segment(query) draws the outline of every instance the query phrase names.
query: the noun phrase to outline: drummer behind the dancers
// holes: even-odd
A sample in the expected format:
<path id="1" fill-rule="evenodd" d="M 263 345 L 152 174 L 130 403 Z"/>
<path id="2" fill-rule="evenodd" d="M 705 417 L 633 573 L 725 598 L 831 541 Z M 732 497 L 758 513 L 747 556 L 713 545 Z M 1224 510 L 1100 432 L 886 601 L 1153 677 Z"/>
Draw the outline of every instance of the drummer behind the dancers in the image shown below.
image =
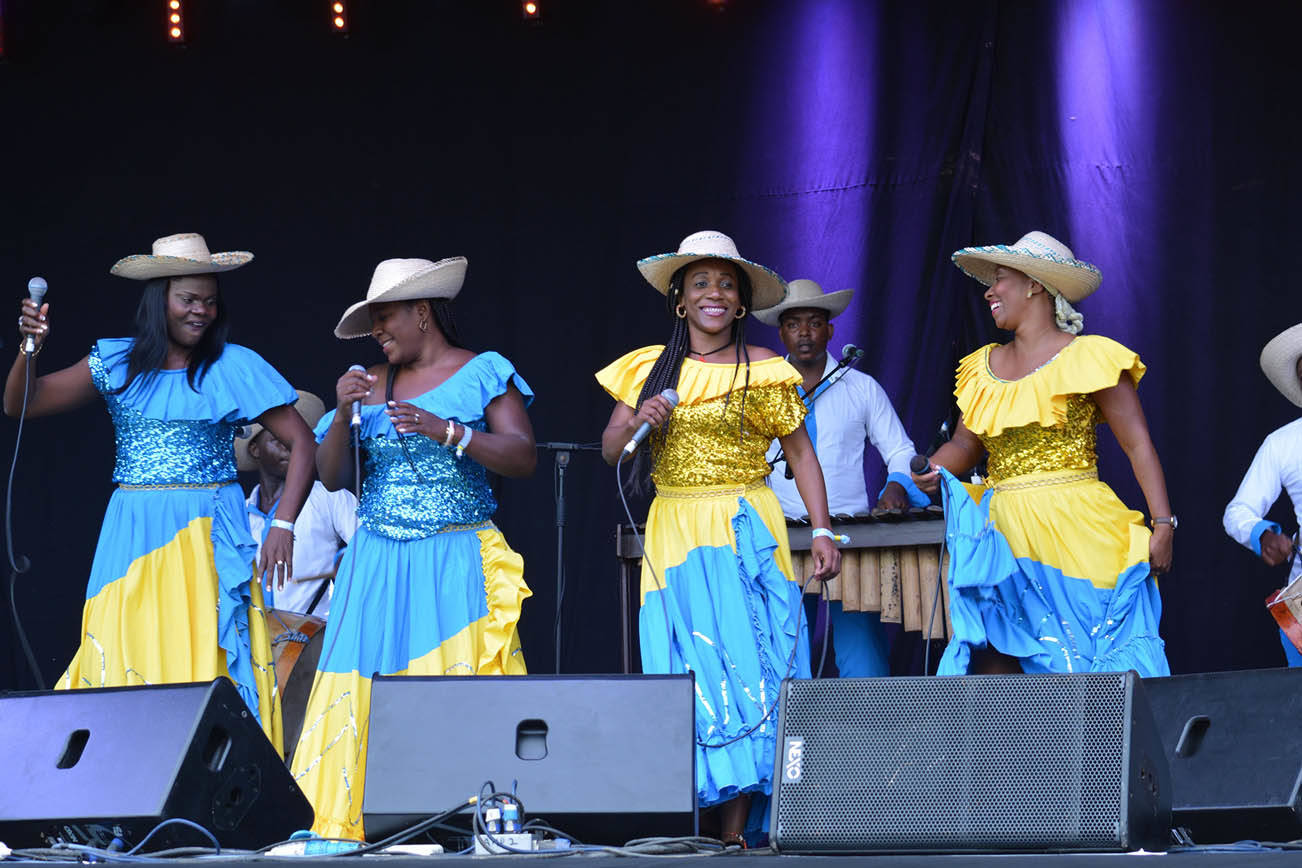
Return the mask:
<path id="1" fill-rule="evenodd" d="M 1294 557 L 1294 544 L 1277 523 L 1265 519 L 1265 515 L 1284 490 L 1293 504 L 1296 520 L 1302 524 L 1302 417 L 1269 434 L 1259 448 L 1234 497 L 1224 511 L 1223 524 L 1226 533 L 1238 542 L 1251 550 L 1271 567 L 1290 562 L 1288 578 L 1290 583 L 1302 575 L 1302 558 Z M 1259 363 L 1270 382 L 1293 404 L 1302 408 L 1302 323 L 1286 330 L 1271 340 L 1262 350 Z M 1280 638 L 1289 667 L 1302 666 L 1302 655 L 1281 629 Z"/>
<path id="2" fill-rule="evenodd" d="M 915 450 L 884 389 L 873 377 L 848 367 L 837 368 L 837 362 L 826 351 L 834 332 L 833 318 L 845 311 L 854 293 L 849 289 L 825 293 L 813 280 L 799 279 L 789 282 L 787 298 L 778 305 L 753 313 L 761 323 L 777 327 L 791 363 L 804 379 L 798 389 L 808 408 L 805 424 L 826 481 L 829 510 L 834 515 L 866 514 L 870 507 L 864 476 L 865 439 L 873 444 L 888 472 L 888 481 L 878 496 L 878 507 L 899 509 L 930 504 L 930 499 L 914 485 L 907 469 Z M 828 611 L 833 632 L 836 665 L 842 677 L 888 676 L 889 656 L 879 612 L 843 612 L 841 601 L 830 601 Z M 803 518 L 806 510 L 793 480 L 787 478 L 785 461 L 777 460 L 769 480 L 787 518 Z M 768 460 L 773 461 L 781 452 L 776 440 L 769 449 Z"/>
<path id="3" fill-rule="evenodd" d="M 332 492 L 315 480 L 295 523 L 292 562 L 292 581 L 278 591 L 263 579 L 266 607 L 327 617 L 335 568 L 342 548 L 351 540 L 356 528 L 356 496 L 345 488 Z M 291 451 L 271 432 L 256 423 L 246 427 L 235 445 L 238 469 L 242 472 L 258 471 L 259 479 L 247 498 L 250 531 L 261 549 L 284 488 Z M 298 399 L 294 408 L 311 429 L 324 414 L 324 404 L 317 395 L 297 389 Z"/>

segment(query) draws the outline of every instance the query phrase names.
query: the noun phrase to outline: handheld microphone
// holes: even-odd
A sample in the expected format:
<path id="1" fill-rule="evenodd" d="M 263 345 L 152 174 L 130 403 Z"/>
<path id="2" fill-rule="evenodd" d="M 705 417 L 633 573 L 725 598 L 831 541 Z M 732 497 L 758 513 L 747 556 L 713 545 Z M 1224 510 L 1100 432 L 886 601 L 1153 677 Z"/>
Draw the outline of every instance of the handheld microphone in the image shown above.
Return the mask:
<path id="1" fill-rule="evenodd" d="M 352 404 L 352 411 L 350 423 L 350 427 L 357 429 L 361 426 L 361 400 L 355 400 Z M 366 367 L 354 363 L 348 370 L 353 371 L 366 372 Z"/>
<path id="2" fill-rule="evenodd" d="M 919 475 L 923 475 L 929 471 L 930 465 L 930 461 L 927 456 L 920 454 L 916 454 L 910 459 L 909 466 L 912 473 Z"/>
<path id="3" fill-rule="evenodd" d="M 864 351 L 853 344 L 846 344 L 842 350 L 841 356 L 843 361 L 858 360 L 864 356 Z"/>
<path id="4" fill-rule="evenodd" d="M 651 430 L 651 423 L 643 422 L 623 450 L 624 455 L 632 455 Z M 668 388 L 661 392 L 660 396 L 668 402 L 671 410 L 679 403 L 680 397 L 674 389 Z"/>
<path id="5" fill-rule="evenodd" d="M 38 313 L 49 286 L 44 279 L 38 276 L 30 279 L 28 283 L 28 297 L 37 305 Z M 29 355 L 33 354 L 36 349 L 34 336 L 29 334 L 25 337 L 24 352 Z"/>

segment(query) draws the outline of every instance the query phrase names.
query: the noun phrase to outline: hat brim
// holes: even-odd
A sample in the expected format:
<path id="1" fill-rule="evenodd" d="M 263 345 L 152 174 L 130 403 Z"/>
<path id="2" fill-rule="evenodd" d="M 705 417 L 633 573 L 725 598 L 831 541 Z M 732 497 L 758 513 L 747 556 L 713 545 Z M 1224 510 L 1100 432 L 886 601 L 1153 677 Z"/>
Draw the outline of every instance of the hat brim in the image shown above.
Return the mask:
<path id="1" fill-rule="evenodd" d="M 439 298 L 451 300 L 457 296 L 463 285 L 468 263 L 464 257 L 455 257 L 434 263 L 429 267 L 413 273 L 395 285 L 348 307 L 335 328 L 335 335 L 341 339 L 351 339 L 370 336 L 371 332 L 371 321 L 368 305 L 396 301 Z"/>
<path id="2" fill-rule="evenodd" d="M 962 271 L 988 287 L 994 282 L 996 268 L 1002 265 L 1021 271 L 1061 295 L 1069 302 L 1075 303 L 1092 294 L 1101 284 L 1101 271 L 1091 264 L 1077 259 L 1055 259 L 1023 252 L 1005 245 L 964 248 L 952 254 L 952 260 Z"/>
<path id="3" fill-rule="evenodd" d="M 783 301 L 787 293 L 787 282 L 773 270 L 744 258 L 708 253 L 667 253 L 641 259 L 636 266 L 648 282 L 660 292 L 667 295 L 670 281 L 675 271 L 692 262 L 707 259 L 718 259 L 734 262 L 746 271 L 752 286 L 752 308 L 757 309 L 770 307 Z"/>
<path id="4" fill-rule="evenodd" d="M 821 294 L 821 297 L 803 298 L 789 297 L 773 307 L 753 311 L 754 317 L 763 324 L 775 327 L 779 325 L 782 313 L 789 310 L 804 309 L 819 309 L 827 311 L 829 319 L 839 316 L 848 306 L 854 293 L 853 288 Z"/>
<path id="5" fill-rule="evenodd" d="M 240 472 L 248 472 L 258 470 L 258 466 L 248 451 L 249 444 L 265 429 L 261 424 L 253 423 L 244 428 L 243 432 L 235 440 L 235 452 L 237 468 Z M 297 390 L 298 398 L 292 406 L 304 420 L 310 429 L 314 428 L 324 415 L 325 409 L 323 400 L 312 393 L 302 390 Z"/>
<path id="6" fill-rule="evenodd" d="M 1302 407 L 1302 386 L 1297 373 L 1297 363 L 1302 354 L 1302 323 L 1292 327 L 1279 334 L 1265 345 L 1260 356 L 1260 366 L 1271 384 L 1292 403 L 1296 406 Z"/>
<path id="7" fill-rule="evenodd" d="M 249 251 L 230 251 L 212 254 L 208 262 L 183 257 L 157 256 L 150 254 L 133 255 L 121 259 L 111 267 L 110 274 L 134 280 L 145 280 L 166 277 L 174 277 L 231 271 L 249 263 L 255 256 Z"/>

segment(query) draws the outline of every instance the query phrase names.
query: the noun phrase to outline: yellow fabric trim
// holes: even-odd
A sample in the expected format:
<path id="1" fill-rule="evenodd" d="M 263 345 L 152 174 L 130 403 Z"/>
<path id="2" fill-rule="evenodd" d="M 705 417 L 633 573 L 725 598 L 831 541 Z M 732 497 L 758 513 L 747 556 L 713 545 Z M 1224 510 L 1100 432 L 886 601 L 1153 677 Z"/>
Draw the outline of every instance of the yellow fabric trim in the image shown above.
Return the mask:
<path id="1" fill-rule="evenodd" d="M 1000 380 L 989 369 L 989 353 L 996 344 L 989 344 L 963 358 L 957 370 L 955 394 L 965 425 L 977 435 L 997 435 L 1008 429 L 1035 423 L 1045 427 L 1061 424 L 1066 420 L 1068 395 L 1088 394 L 1115 386 L 1123 374 L 1128 374 L 1136 386 L 1146 370 L 1136 353 L 1113 340 L 1096 334 L 1074 338 L 1058 355 L 1035 371 L 1015 381 Z"/>
<path id="2" fill-rule="evenodd" d="M 745 368 L 736 368 L 735 360 L 721 363 L 704 363 L 689 358 L 684 360 L 676 389 L 683 404 L 694 404 L 725 396 L 735 389 L 740 389 L 746 382 Z M 596 373 L 596 379 L 612 398 L 636 409 L 638 394 L 665 346 L 655 345 L 633 350 Z M 802 376 L 782 357 L 771 358 L 750 362 L 749 387 L 772 385 L 796 385 L 802 382 Z"/>
<path id="3" fill-rule="evenodd" d="M 124 576 L 102 588 L 84 607 L 81 645 L 57 685 L 60 689 L 204 682 L 229 674 L 217 634 L 218 578 L 213 558 L 210 517 L 198 517 L 186 525 L 169 542 L 132 562 Z M 260 725 L 278 750 L 283 752 L 280 709 L 269 638 L 262 609 L 262 594 L 250 564 L 251 597 L 249 638 L 260 708 Z"/>

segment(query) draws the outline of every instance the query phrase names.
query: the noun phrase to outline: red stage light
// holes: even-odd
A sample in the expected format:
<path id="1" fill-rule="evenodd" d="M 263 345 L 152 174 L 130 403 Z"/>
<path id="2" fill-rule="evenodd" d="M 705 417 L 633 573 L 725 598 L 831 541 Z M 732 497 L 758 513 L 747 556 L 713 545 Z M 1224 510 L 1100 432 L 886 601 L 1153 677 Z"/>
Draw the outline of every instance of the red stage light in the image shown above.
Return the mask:
<path id="1" fill-rule="evenodd" d="M 524 0 L 521 7 L 523 19 L 527 21 L 537 21 L 541 19 L 541 4 L 535 0 Z"/>
<path id="2" fill-rule="evenodd" d="M 182 0 L 167 0 L 167 17 L 166 26 L 167 38 L 169 42 L 178 43 L 184 43 L 184 26 L 183 22 L 184 14 L 182 7 Z"/>
<path id="3" fill-rule="evenodd" d="M 345 0 L 332 0 L 330 5 L 332 29 L 338 33 L 348 33 L 348 15 Z"/>

